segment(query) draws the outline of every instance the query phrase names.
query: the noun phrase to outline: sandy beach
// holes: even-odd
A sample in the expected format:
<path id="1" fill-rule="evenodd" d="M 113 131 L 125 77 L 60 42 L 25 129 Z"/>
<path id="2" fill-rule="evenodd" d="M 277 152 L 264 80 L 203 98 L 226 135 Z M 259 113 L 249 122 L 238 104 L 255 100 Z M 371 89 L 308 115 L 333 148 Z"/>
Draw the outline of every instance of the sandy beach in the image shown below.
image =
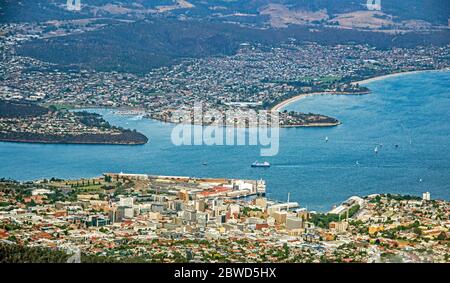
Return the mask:
<path id="1" fill-rule="evenodd" d="M 443 69 L 441 70 L 423 70 L 411 71 L 394 73 L 381 76 L 379 76 L 363 80 L 354 82 L 351 83 L 354 84 L 360 84 L 360 85 L 369 83 L 382 80 L 389 78 L 401 76 L 406 75 L 421 73 L 426 72 L 448 71 L 450 70 L 448 69 Z"/>
<path id="2" fill-rule="evenodd" d="M 298 95 L 285 100 L 281 102 L 274 106 L 271 110 L 274 111 L 279 111 L 289 104 L 309 96 L 322 95 L 360 95 L 367 94 L 370 92 L 360 93 L 353 93 L 331 92 L 316 92 L 312 93 L 307 93 Z M 386 75 L 380 76 L 375 77 L 359 81 L 353 82 L 351 84 L 359 84 L 361 85 L 389 78 L 418 73 L 429 72 L 450 71 L 450 69 L 442 69 L 440 70 L 422 70 L 403 72 L 394 73 Z"/>
<path id="3" fill-rule="evenodd" d="M 360 92 L 356 93 L 342 92 L 315 92 L 313 93 L 307 93 L 298 95 L 285 100 L 272 107 L 271 111 L 281 111 L 282 109 L 283 108 L 289 104 L 304 98 L 306 97 L 320 95 L 362 95 L 370 93 L 368 92 Z"/>

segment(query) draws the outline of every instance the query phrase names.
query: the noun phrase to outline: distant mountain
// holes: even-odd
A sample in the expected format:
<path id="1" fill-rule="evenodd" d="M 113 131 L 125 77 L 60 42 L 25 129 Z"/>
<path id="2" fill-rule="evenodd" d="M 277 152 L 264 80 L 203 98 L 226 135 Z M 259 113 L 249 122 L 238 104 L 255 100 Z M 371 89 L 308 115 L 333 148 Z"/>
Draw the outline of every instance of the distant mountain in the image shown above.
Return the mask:
<path id="1" fill-rule="evenodd" d="M 139 73 L 144 73 L 154 68 L 172 64 L 183 58 L 197 58 L 210 56 L 234 54 L 241 43 L 248 42 L 274 46 L 293 38 L 300 42 L 311 41 L 323 44 L 344 44 L 353 43 L 368 44 L 381 48 L 389 48 L 394 46 L 407 47 L 432 44 L 443 45 L 450 43 L 450 29 L 445 28 L 450 11 L 450 0 L 381 0 L 381 11 L 368 11 L 367 0 L 167 0 L 81 0 L 82 7 L 81 11 L 67 11 L 66 0 L 0 0 L 0 22 L 42 22 L 50 20 L 63 20 L 89 18 L 103 25 L 99 28 L 82 33 L 54 37 L 24 42 L 17 50 L 18 54 L 29 56 L 64 66 L 87 68 L 108 71 L 112 70 Z M 47 23 L 44 30 L 51 32 L 57 24 Z"/>
<path id="2" fill-rule="evenodd" d="M 381 12 L 394 16 L 399 20 L 424 20 L 434 24 L 439 24 L 446 25 L 450 14 L 450 1 L 444 0 L 381 0 Z M 315 11 L 323 9 L 326 9 L 330 15 L 335 16 L 339 14 L 347 13 L 364 10 L 367 10 L 367 0 L 281 0 L 279 1 L 267 1 L 270 2 L 278 2 L 290 5 L 295 9 L 305 9 Z"/>
<path id="3" fill-rule="evenodd" d="M 367 0 L 238 0 L 234 1 L 230 0 L 81 0 L 82 6 L 82 11 L 67 11 L 66 6 L 66 0 L 0 0 L 0 22 L 42 21 L 56 19 L 67 19 L 93 17 L 143 18 L 150 14 L 181 15 L 205 19 L 206 18 L 217 20 L 247 23 L 250 19 L 252 23 L 260 24 L 269 22 L 268 16 L 260 13 L 269 5 L 281 5 L 291 12 L 306 11 L 325 11 L 330 19 L 340 15 L 360 11 L 367 11 Z M 395 22 L 401 21 L 418 20 L 425 21 L 433 25 L 447 25 L 450 14 L 450 1 L 446 0 L 381 0 L 381 13 L 393 18 Z"/>

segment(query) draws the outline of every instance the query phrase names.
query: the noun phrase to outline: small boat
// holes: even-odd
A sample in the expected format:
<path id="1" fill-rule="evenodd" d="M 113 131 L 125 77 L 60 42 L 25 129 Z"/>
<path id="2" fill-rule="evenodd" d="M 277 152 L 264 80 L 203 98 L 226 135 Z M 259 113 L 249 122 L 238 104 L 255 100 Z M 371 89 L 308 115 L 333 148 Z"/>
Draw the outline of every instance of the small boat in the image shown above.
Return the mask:
<path id="1" fill-rule="evenodd" d="M 378 152 L 378 146 L 376 146 L 374 150 L 375 154 L 379 153 Z"/>
<path id="2" fill-rule="evenodd" d="M 325 138 L 325 142 L 327 143 L 329 139 L 328 136 Z"/>
<path id="3" fill-rule="evenodd" d="M 202 164 L 203 166 L 207 166 L 209 164 L 207 162 L 203 162 Z"/>
<path id="4" fill-rule="evenodd" d="M 360 165 L 359 161 L 356 161 L 356 165 Z"/>
<path id="5" fill-rule="evenodd" d="M 266 161 L 261 163 L 257 161 L 254 161 L 256 162 L 252 163 L 251 167 L 270 167 L 270 163 Z"/>

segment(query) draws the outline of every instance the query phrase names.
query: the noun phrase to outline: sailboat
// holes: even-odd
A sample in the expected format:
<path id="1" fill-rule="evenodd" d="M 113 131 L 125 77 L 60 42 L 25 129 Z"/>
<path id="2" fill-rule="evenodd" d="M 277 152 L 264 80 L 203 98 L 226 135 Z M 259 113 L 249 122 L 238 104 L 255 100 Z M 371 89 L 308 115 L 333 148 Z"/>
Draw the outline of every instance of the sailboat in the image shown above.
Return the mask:
<path id="1" fill-rule="evenodd" d="M 328 136 L 326 136 L 325 141 L 327 143 L 329 139 Z"/>
<path id="2" fill-rule="evenodd" d="M 378 146 L 376 146 L 374 150 L 375 154 L 379 153 L 378 152 Z"/>

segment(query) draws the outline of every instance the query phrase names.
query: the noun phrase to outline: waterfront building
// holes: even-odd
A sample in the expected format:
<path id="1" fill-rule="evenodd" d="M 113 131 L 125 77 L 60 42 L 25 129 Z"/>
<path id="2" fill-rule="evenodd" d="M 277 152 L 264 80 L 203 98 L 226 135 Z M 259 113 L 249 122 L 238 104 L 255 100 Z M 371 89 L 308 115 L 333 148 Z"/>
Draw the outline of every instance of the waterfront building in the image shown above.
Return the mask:
<path id="1" fill-rule="evenodd" d="M 260 208 L 264 211 L 266 210 L 267 206 L 267 199 L 263 197 L 257 197 L 255 200 L 255 205 Z"/>
<path id="2" fill-rule="evenodd" d="M 430 192 L 427 192 L 423 193 L 422 199 L 425 201 L 429 201 L 431 200 L 431 196 Z"/>

